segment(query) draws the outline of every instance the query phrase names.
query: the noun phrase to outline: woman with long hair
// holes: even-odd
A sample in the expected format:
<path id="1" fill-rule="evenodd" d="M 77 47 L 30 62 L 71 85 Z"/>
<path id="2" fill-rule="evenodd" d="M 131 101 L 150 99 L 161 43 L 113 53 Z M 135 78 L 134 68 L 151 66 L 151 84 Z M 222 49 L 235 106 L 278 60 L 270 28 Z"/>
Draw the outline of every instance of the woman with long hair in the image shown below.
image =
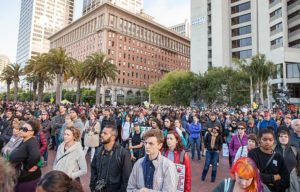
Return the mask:
<path id="1" fill-rule="evenodd" d="M 86 123 L 85 130 L 84 146 L 84 153 L 87 154 L 88 149 L 91 148 L 91 162 L 92 162 L 95 152 L 95 148 L 99 146 L 99 142 L 100 138 L 99 133 L 100 135 L 100 124 L 98 120 L 97 121 L 97 116 L 95 112 L 91 111 L 90 114 L 90 120 Z"/>
<path id="2" fill-rule="evenodd" d="M 258 145 L 257 136 L 254 134 L 250 134 L 248 135 L 248 139 L 247 143 L 248 142 L 247 146 L 241 146 L 238 150 L 235 156 L 234 161 L 235 163 L 239 158 L 243 157 L 247 157 L 248 156 L 248 152 L 253 149 L 257 147 Z"/>
<path id="3" fill-rule="evenodd" d="M 184 149 L 184 147 L 180 136 L 177 132 L 173 130 L 174 131 L 170 131 L 165 139 L 164 146 L 163 155 L 172 161 L 176 164 L 181 164 L 185 166 L 185 171 L 184 188 L 184 192 L 190 192 L 191 190 L 191 173 L 190 160 L 188 154 Z"/>
<path id="4" fill-rule="evenodd" d="M 125 117 L 124 122 L 122 122 L 121 131 L 121 135 L 122 143 L 121 143 L 124 148 L 127 147 L 128 147 L 128 140 L 130 136 L 130 135 L 132 132 L 134 125 L 133 127 L 132 116 L 129 114 L 128 113 Z"/>
<path id="5" fill-rule="evenodd" d="M 259 172 L 254 161 L 249 158 L 245 157 L 242 157 L 235 162 L 230 171 L 231 178 L 223 180 L 213 191 L 214 192 L 262 192 L 266 191 L 263 186 L 261 182 Z"/>
<path id="6" fill-rule="evenodd" d="M 211 182 L 215 182 L 216 177 L 217 173 L 217 162 L 219 158 L 219 152 L 221 151 L 222 147 L 222 137 L 220 131 L 220 127 L 216 126 L 211 131 L 207 133 L 206 138 L 204 144 L 206 151 L 206 156 L 205 154 L 206 160 L 205 158 L 205 163 L 202 174 L 201 180 L 204 181 L 208 172 L 210 165 L 211 163 L 212 165 L 212 171 L 211 178 Z"/>

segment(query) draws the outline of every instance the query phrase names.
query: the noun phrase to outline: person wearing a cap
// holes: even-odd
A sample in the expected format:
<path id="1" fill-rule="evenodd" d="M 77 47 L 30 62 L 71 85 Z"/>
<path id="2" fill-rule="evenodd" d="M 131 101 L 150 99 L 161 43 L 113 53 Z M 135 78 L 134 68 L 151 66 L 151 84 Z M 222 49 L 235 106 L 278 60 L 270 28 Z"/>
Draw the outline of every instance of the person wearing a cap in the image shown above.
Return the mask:
<path id="1" fill-rule="evenodd" d="M 81 134 L 82 137 L 82 135 L 84 130 L 84 126 L 81 120 L 78 116 L 79 116 L 79 110 L 76 108 L 72 108 L 69 113 L 70 115 L 71 121 L 72 119 L 73 125 L 74 127 L 79 129 Z"/>
<path id="2" fill-rule="evenodd" d="M 271 120 L 270 114 L 269 112 L 265 112 L 264 114 L 264 118 L 261 123 L 259 128 L 260 130 L 263 129 L 267 128 L 268 126 L 272 126 L 274 129 L 274 134 L 277 134 L 277 129 L 278 127 L 276 123 L 272 118 Z"/>
<path id="3" fill-rule="evenodd" d="M 40 125 L 39 121 L 35 120 L 29 120 L 22 126 L 20 130 L 21 132 L 21 136 L 24 140 L 16 149 L 11 152 L 9 159 L 10 162 L 20 174 L 18 177 L 18 181 L 17 185 L 15 189 L 16 192 L 34 192 L 39 181 L 41 177 L 41 170 L 39 166 L 37 166 L 39 162 L 41 157 L 39 149 L 37 140 L 34 136 L 39 132 Z"/>

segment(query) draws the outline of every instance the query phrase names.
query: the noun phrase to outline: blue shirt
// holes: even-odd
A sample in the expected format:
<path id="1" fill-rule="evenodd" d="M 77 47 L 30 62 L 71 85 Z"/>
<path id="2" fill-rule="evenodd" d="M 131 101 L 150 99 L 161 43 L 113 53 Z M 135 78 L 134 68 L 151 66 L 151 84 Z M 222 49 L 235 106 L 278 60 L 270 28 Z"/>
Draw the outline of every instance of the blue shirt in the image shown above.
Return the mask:
<path id="1" fill-rule="evenodd" d="M 154 176 L 155 168 L 151 160 L 150 160 L 148 155 L 146 155 L 144 160 L 142 164 L 143 170 L 144 181 L 145 187 L 149 189 L 153 189 L 153 180 Z"/>

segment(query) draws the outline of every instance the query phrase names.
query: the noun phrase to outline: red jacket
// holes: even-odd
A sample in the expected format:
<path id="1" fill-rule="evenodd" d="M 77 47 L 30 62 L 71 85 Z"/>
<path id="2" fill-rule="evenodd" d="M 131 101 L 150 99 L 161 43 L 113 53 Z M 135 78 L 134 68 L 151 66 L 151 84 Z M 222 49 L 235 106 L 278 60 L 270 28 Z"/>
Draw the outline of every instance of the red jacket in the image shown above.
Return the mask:
<path id="1" fill-rule="evenodd" d="M 42 156 L 47 150 L 48 146 L 47 141 L 43 132 L 41 131 L 40 130 L 36 136 L 36 138 L 38 142 L 40 153 Z"/>
<path id="2" fill-rule="evenodd" d="M 191 190 L 191 172 L 190 159 L 188 155 L 188 152 L 186 152 L 184 156 L 183 166 L 184 164 L 185 166 L 185 179 L 184 188 L 184 192 L 190 192 Z M 174 151 L 174 163 L 179 164 L 180 164 L 180 152 L 182 151 Z M 167 150 L 164 154 L 165 157 L 168 157 L 168 154 L 169 150 Z"/>

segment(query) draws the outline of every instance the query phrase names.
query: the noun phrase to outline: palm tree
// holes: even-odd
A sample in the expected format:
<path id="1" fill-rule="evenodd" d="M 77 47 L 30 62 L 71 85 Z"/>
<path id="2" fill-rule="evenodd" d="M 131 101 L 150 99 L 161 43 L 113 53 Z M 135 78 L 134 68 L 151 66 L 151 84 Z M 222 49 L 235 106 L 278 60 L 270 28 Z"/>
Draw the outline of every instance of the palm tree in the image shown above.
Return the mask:
<path id="1" fill-rule="evenodd" d="M 33 87 L 32 85 L 33 89 L 33 99 L 32 99 L 35 103 L 36 99 L 36 95 L 38 84 L 38 78 L 35 74 L 31 73 L 32 74 L 28 74 L 25 79 L 26 79 L 26 80 L 28 83 L 30 87 L 32 82 Z M 25 71 L 25 68 L 24 69 Z M 25 73 L 26 75 L 26 72 Z"/>
<path id="2" fill-rule="evenodd" d="M 7 72 L 12 76 L 14 84 L 14 100 L 15 104 L 17 102 L 18 90 L 18 84 L 20 80 L 20 76 L 24 75 L 23 74 L 23 69 L 20 64 L 15 63 L 13 64 L 8 65 L 8 67 Z"/>
<path id="3" fill-rule="evenodd" d="M 97 106 L 100 102 L 100 93 L 101 83 L 106 84 L 104 83 L 108 83 L 109 79 L 111 79 L 114 81 L 117 75 L 117 66 L 111 63 L 111 59 L 107 59 L 104 53 L 94 53 L 90 55 L 89 55 L 85 61 L 86 67 L 85 71 L 87 79 L 89 83 L 94 84 L 96 79 L 96 104 Z"/>
<path id="4" fill-rule="evenodd" d="M 251 64 L 255 72 L 256 75 L 257 73 L 257 87 L 259 91 L 260 95 L 260 100 L 263 104 L 264 100 L 264 96 L 263 93 L 264 93 L 263 89 L 265 85 L 266 85 L 268 81 L 270 76 L 274 73 L 275 69 L 275 66 L 273 62 L 269 61 L 267 61 L 265 55 L 263 54 L 258 54 L 254 56 L 253 56 L 251 60 Z"/>
<path id="5" fill-rule="evenodd" d="M 74 60 L 74 65 L 70 71 L 70 77 L 74 78 L 73 79 L 72 81 L 76 81 L 77 85 L 76 95 L 76 99 L 75 103 L 78 104 L 80 101 L 80 94 L 81 84 L 85 82 L 86 81 L 86 77 L 84 71 L 85 73 L 85 65 L 84 63 L 79 61 L 75 59 Z"/>
<path id="6" fill-rule="evenodd" d="M 47 62 L 40 67 L 40 70 L 44 71 L 48 71 L 51 74 L 56 75 L 57 80 L 56 81 L 56 104 L 60 104 L 61 100 L 62 93 L 62 89 L 63 81 L 67 79 L 67 75 L 72 67 L 73 61 L 72 63 L 72 58 L 68 56 L 65 49 L 61 48 L 51 49 L 47 55 Z"/>
<path id="7" fill-rule="evenodd" d="M 2 72 L 0 77 L 1 81 L 5 81 L 7 85 L 7 91 L 6 96 L 7 96 L 6 100 L 8 103 L 10 96 L 10 86 L 13 80 L 12 76 L 8 73 L 8 66 L 6 66 Z"/>
<path id="8" fill-rule="evenodd" d="M 41 102 L 43 98 L 44 85 L 46 81 L 47 82 L 51 84 L 52 82 L 53 77 L 48 71 L 44 70 L 43 69 L 44 65 L 47 65 L 47 54 L 45 53 L 43 54 L 39 54 L 35 56 L 28 60 L 27 64 L 24 69 L 25 74 L 29 75 L 29 77 L 34 77 L 33 79 L 29 79 L 33 82 L 33 87 L 34 93 L 36 90 L 37 89 L 38 91 L 38 102 Z M 34 94 L 34 99 L 33 99 L 35 102 L 35 93 Z"/>

